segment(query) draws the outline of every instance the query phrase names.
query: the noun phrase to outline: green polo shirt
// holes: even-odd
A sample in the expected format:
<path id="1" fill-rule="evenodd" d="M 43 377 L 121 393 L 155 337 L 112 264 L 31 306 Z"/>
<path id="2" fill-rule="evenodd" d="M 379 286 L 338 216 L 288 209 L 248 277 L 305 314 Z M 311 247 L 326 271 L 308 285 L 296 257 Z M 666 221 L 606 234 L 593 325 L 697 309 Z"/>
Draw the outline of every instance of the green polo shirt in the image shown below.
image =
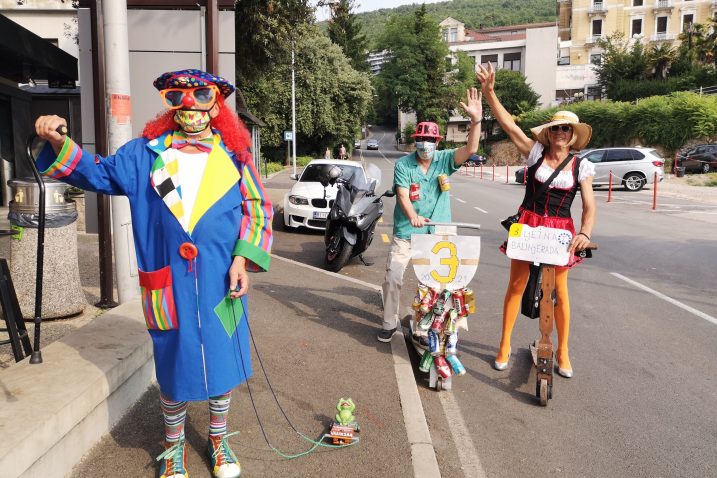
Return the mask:
<path id="1" fill-rule="evenodd" d="M 436 151 L 432 162 L 426 174 L 424 174 L 418 163 L 415 152 L 400 158 L 396 163 L 394 169 L 394 188 L 399 187 L 409 189 L 411 184 L 415 183 L 420 185 L 420 200 L 411 202 L 418 215 L 425 217 L 438 222 L 451 222 L 450 196 L 449 192 L 442 192 L 438 180 L 440 174 L 451 175 L 458 170 L 454 161 L 455 149 Z M 413 227 L 401 208 L 397 200 L 393 218 L 394 222 L 393 235 L 403 239 L 409 240 L 411 235 L 415 233 L 428 233 L 428 227 L 418 228 Z"/>

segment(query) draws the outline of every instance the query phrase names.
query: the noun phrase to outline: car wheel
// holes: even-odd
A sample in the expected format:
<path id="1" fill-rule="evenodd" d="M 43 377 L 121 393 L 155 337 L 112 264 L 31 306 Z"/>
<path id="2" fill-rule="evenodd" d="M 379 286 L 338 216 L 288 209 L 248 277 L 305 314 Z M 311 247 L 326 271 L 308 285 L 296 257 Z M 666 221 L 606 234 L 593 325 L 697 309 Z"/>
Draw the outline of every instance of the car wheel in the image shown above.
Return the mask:
<path id="1" fill-rule="evenodd" d="M 281 222 L 282 230 L 287 231 L 294 231 L 299 228 L 296 228 L 289 225 L 286 220 L 286 217 L 283 213 L 281 217 Z"/>
<path id="2" fill-rule="evenodd" d="M 626 190 L 634 192 L 640 191 L 644 186 L 646 182 L 645 177 L 638 173 L 630 173 L 623 178 L 623 185 Z"/>
<path id="3" fill-rule="evenodd" d="M 710 172 L 710 167 L 709 163 L 703 163 L 701 166 L 700 171 L 701 169 L 701 173 L 706 174 Z"/>

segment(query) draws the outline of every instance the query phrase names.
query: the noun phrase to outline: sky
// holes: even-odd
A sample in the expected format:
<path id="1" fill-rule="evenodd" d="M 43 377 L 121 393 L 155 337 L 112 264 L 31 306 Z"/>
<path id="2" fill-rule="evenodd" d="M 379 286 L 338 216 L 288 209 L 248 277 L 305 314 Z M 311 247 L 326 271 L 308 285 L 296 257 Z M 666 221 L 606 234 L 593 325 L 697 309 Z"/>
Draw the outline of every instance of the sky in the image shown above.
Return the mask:
<path id="1" fill-rule="evenodd" d="M 417 0 L 355 0 L 355 4 L 357 5 L 356 11 L 357 13 L 376 10 L 384 8 L 392 8 L 404 5 L 428 3 L 435 3 L 447 0 L 427 0 L 423 1 Z M 328 7 L 320 7 L 316 9 L 316 17 L 317 21 L 322 21 L 328 19 L 329 13 Z M 313 5 L 317 3 L 317 0 L 312 0 Z"/>

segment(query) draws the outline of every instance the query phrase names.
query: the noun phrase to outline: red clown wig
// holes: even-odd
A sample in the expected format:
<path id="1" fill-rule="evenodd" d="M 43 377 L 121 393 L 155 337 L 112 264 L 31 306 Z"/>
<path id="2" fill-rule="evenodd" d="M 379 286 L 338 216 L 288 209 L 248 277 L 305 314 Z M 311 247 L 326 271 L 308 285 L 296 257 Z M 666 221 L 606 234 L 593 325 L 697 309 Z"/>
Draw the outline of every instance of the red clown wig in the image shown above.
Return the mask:
<path id="1" fill-rule="evenodd" d="M 225 101 L 223 96 L 219 95 L 217 99 L 219 110 L 219 114 L 211 120 L 210 126 L 219 132 L 226 147 L 235 153 L 238 159 L 243 162 L 248 161 L 250 157 L 248 151 L 251 144 L 250 135 L 246 127 L 239 117 L 225 105 Z M 171 110 L 158 114 L 155 119 L 148 121 L 140 135 L 148 139 L 154 139 L 169 131 L 174 131 L 179 130 L 179 126 L 173 119 L 175 112 Z"/>

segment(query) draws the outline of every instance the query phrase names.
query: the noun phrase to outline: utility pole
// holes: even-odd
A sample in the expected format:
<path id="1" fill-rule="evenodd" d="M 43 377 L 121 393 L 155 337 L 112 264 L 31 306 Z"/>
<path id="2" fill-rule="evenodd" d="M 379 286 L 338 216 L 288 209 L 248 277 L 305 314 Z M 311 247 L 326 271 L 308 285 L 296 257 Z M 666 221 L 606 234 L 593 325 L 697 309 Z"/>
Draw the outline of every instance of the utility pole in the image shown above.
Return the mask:
<path id="1" fill-rule="evenodd" d="M 110 154 L 114 154 L 120 146 L 132 139 L 131 122 L 131 104 L 129 66 L 129 57 L 126 2 L 114 1 L 104 1 L 102 5 L 104 29 L 106 77 L 106 90 L 107 96 L 104 100 L 109 102 L 107 125 L 108 125 L 108 148 Z M 125 196 L 116 196 L 111 199 L 112 221 L 118 295 L 119 303 L 124 303 L 139 295 L 139 291 L 136 268 L 131 265 L 134 261 L 134 253 L 132 227 L 129 202 Z"/>

